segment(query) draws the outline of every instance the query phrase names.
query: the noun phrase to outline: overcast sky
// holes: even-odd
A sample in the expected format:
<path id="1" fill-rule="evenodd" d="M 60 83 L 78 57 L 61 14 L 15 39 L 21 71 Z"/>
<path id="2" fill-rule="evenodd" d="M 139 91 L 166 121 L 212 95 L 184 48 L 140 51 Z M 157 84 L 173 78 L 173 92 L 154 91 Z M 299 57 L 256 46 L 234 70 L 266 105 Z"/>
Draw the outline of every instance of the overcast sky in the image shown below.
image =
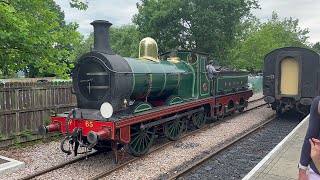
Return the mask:
<path id="1" fill-rule="evenodd" d="M 70 8 L 68 0 L 55 0 L 57 4 L 59 4 L 65 13 L 65 18 L 67 22 L 76 22 L 80 25 L 79 30 L 82 34 L 87 35 L 92 31 L 92 27 L 89 22 L 99 19 L 108 20 L 115 25 L 121 25 L 131 23 L 132 16 L 137 13 L 136 2 L 137 4 L 138 0 L 89 0 L 89 8 L 85 11 L 80 11 L 76 9 Z M 266 22 L 271 17 L 272 11 L 275 11 L 281 19 L 288 17 L 298 18 L 300 22 L 299 25 L 302 28 L 308 28 L 310 32 L 309 35 L 310 37 L 308 41 L 314 43 L 320 40 L 320 0 L 258 0 L 262 10 L 254 10 L 253 14 L 259 18 L 262 22 Z"/>

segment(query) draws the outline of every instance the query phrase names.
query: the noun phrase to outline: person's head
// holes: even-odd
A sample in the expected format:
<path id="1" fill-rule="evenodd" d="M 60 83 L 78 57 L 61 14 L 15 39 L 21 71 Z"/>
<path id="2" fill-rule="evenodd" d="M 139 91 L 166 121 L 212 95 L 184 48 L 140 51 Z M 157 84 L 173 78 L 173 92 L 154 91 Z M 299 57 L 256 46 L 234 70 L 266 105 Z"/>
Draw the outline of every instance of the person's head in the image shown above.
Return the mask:
<path id="1" fill-rule="evenodd" d="M 213 65 L 213 60 L 211 60 L 207 63 Z"/>

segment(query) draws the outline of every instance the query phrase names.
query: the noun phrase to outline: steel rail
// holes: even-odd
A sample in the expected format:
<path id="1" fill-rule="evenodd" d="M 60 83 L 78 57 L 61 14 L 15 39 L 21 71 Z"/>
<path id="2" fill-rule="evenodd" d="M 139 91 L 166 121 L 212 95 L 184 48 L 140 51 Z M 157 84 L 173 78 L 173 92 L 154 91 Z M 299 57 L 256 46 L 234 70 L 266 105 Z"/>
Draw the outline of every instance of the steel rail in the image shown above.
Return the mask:
<path id="1" fill-rule="evenodd" d="M 28 180 L 36 177 L 47 173 L 58 169 L 62 168 L 67 165 L 72 164 L 87 158 L 88 157 L 94 156 L 100 154 L 98 151 L 94 151 L 96 152 L 90 153 L 87 155 L 83 155 L 74 159 L 62 163 L 51 167 L 47 169 L 45 169 L 35 173 L 22 178 L 19 180 Z"/>
<path id="2" fill-rule="evenodd" d="M 251 103 L 259 101 L 264 99 L 264 97 L 260 98 L 253 100 L 247 102 L 250 103 Z"/>
<path id="3" fill-rule="evenodd" d="M 220 148 L 212 152 L 203 158 L 192 164 L 180 171 L 179 171 L 172 176 L 167 179 L 171 180 L 176 179 L 186 174 L 190 171 L 200 166 L 210 159 L 214 156 L 218 154 L 229 147 L 234 144 L 251 134 L 255 132 L 269 123 L 276 119 L 279 116 L 275 116 L 266 121 L 265 121 L 249 131 L 240 136 L 224 145 Z"/>

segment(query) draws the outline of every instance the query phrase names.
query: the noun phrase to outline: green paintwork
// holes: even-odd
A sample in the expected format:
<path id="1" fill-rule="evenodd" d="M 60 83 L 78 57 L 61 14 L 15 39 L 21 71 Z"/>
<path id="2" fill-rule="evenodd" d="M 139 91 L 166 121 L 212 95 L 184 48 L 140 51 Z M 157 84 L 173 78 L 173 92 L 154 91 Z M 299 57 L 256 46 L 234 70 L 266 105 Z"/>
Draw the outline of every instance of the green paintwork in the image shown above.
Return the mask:
<path id="1" fill-rule="evenodd" d="M 195 54 L 197 58 L 196 63 L 195 61 L 191 61 L 189 60 L 192 53 L 190 52 L 177 52 L 177 57 L 178 57 L 183 61 L 190 67 L 192 68 L 195 75 L 191 85 L 190 81 L 185 84 L 179 88 L 180 93 L 177 93 L 181 96 L 183 94 L 190 94 L 190 90 L 192 93 L 192 97 L 197 99 L 200 98 L 204 98 L 209 96 L 210 89 L 209 85 L 209 80 L 207 76 L 206 70 L 207 60 L 207 55 L 206 54 L 194 53 Z M 207 88 L 203 88 L 204 84 L 206 84 Z"/>
<path id="2" fill-rule="evenodd" d="M 215 87 L 216 92 L 214 93 L 219 94 L 221 94 L 221 91 L 229 92 L 233 92 L 235 87 L 239 89 L 243 87 L 246 87 L 248 82 L 248 76 L 241 75 L 243 76 L 218 76 L 216 81 L 216 89 Z"/>
<path id="3" fill-rule="evenodd" d="M 133 82 L 133 86 L 131 94 L 131 99 L 141 99 L 146 97 L 151 98 L 167 96 L 174 94 L 178 95 L 183 98 L 188 98 L 192 97 L 192 90 L 186 90 L 182 93 L 180 89 L 187 85 L 190 86 L 190 81 L 193 82 L 194 74 L 192 68 L 185 63 L 181 61 L 182 62 L 173 63 L 169 61 L 163 61 L 155 62 L 148 60 L 125 58 L 132 70 Z M 151 90 L 148 86 L 148 82 L 151 86 Z M 181 94 L 180 96 L 179 91 Z"/>
<path id="4" fill-rule="evenodd" d="M 140 104 L 134 109 L 134 113 L 137 113 L 145 111 L 153 109 L 152 108 L 152 106 L 150 104 L 146 103 L 142 103 Z"/>
<path id="5" fill-rule="evenodd" d="M 173 141 L 177 140 L 182 134 L 184 129 L 185 129 L 184 122 L 183 120 L 179 118 L 180 119 L 176 119 L 176 120 L 165 123 L 164 132 L 165 136 L 169 139 Z"/>
<path id="6" fill-rule="evenodd" d="M 200 96 L 202 97 L 206 97 L 210 95 L 209 93 L 210 91 L 210 83 L 206 72 L 207 58 L 206 56 L 201 56 L 200 61 L 201 59 L 200 64 L 200 75 L 199 73 L 200 78 L 199 82 L 200 82 L 199 86 L 200 90 Z M 204 88 L 204 85 L 208 86 L 207 87 L 207 89 Z"/>
<path id="7" fill-rule="evenodd" d="M 192 73 L 193 71 L 193 75 L 192 77 L 190 76 L 186 78 L 189 80 L 184 81 L 181 84 L 178 90 L 178 95 L 184 98 L 185 99 L 192 98 L 196 99 L 198 98 L 197 87 L 197 63 L 192 63 L 188 62 L 188 55 L 191 53 L 187 52 L 178 52 L 177 55 L 181 62 L 184 62 L 184 65 L 191 69 Z"/>
<path id="8" fill-rule="evenodd" d="M 195 73 L 193 67 L 181 61 L 181 62 L 176 64 L 177 67 L 180 68 L 184 69 L 188 69 L 188 74 L 183 74 L 180 78 L 179 88 L 175 91 L 175 94 L 185 99 L 195 98 L 195 94 L 193 86 L 194 87 L 196 82 L 195 79 L 196 74 Z"/>
<path id="9" fill-rule="evenodd" d="M 129 149 L 132 155 L 133 154 L 135 156 L 141 156 L 147 152 L 150 148 L 155 138 L 156 129 L 155 127 L 151 127 L 142 129 L 138 123 L 137 125 L 131 126 L 130 129 L 131 136 L 130 138 Z"/>
<path id="10" fill-rule="evenodd" d="M 131 99 L 140 100 L 154 100 L 156 101 L 161 100 L 166 101 L 169 96 L 173 95 L 181 98 L 171 100 L 169 105 L 175 104 L 194 99 L 198 99 L 205 98 L 211 95 L 211 89 L 210 82 L 207 75 L 206 68 L 208 58 L 208 54 L 200 53 L 196 53 L 188 51 L 177 51 L 175 58 L 168 59 L 168 54 L 165 54 L 160 57 L 161 61 L 157 62 L 146 60 L 129 58 L 125 58 L 132 70 L 133 74 L 127 74 L 133 76 L 133 85 L 130 97 Z M 217 95 L 221 94 L 221 90 L 225 93 L 229 93 L 247 86 L 248 78 L 244 72 L 224 72 L 218 75 L 215 80 L 214 91 L 212 94 Z"/>
<path id="11" fill-rule="evenodd" d="M 178 104 L 183 102 L 183 99 L 179 97 L 175 97 L 172 99 L 171 100 L 169 103 L 169 105 L 173 105 Z"/>
<path id="12" fill-rule="evenodd" d="M 191 118 L 194 125 L 198 128 L 200 128 L 204 126 L 206 122 L 206 118 L 204 112 L 200 111 L 201 112 L 197 112 L 191 115 L 193 116 Z"/>

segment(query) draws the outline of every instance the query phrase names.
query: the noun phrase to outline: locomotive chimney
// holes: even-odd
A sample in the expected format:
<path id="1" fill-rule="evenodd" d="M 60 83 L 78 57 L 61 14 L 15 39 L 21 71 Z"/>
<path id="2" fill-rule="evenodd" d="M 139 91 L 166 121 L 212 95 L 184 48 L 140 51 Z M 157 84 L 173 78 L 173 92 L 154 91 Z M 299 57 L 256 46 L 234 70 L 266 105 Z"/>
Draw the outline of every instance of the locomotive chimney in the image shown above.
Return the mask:
<path id="1" fill-rule="evenodd" d="M 110 41 L 109 30 L 111 25 L 113 24 L 108 21 L 102 20 L 96 20 L 89 24 L 93 25 L 94 29 L 94 51 L 97 51 L 109 54 L 114 54 L 111 49 L 110 45 Z"/>

